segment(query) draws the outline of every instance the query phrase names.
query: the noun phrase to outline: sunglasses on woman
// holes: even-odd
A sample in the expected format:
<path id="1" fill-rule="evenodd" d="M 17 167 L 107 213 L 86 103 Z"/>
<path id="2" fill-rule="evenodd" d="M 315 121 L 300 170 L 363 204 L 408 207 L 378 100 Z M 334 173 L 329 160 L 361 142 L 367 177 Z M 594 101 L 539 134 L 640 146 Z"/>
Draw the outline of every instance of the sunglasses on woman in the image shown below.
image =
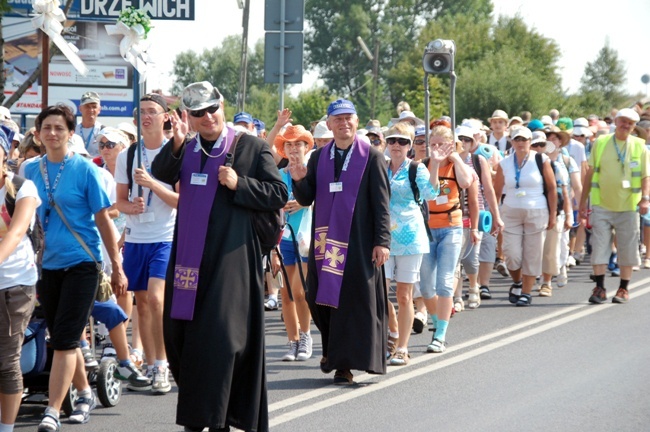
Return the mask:
<path id="1" fill-rule="evenodd" d="M 404 138 L 387 138 L 386 141 L 387 144 L 392 145 L 397 143 L 401 146 L 407 146 L 411 144 L 411 140 Z"/>
<path id="2" fill-rule="evenodd" d="M 100 150 L 105 148 L 110 149 L 111 149 L 115 148 L 118 144 L 118 143 L 110 141 L 107 140 L 106 142 L 102 142 L 98 143 L 98 146 Z"/>
<path id="3" fill-rule="evenodd" d="M 199 118 L 204 116 L 206 112 L 210 114 L 214 114 L 219 108 L 219 104 L 202 109 L 198 110 L 189 110 L 189 115 L 193 117 Z"/>
<path id="4" fill-rule="evenodd" d="M 530 146 L 534 148 L 538 147 L 542 147 L 542 148 L 546 147 L 546 142 L 537 142 L 539 143 L 534 143 Z"/>

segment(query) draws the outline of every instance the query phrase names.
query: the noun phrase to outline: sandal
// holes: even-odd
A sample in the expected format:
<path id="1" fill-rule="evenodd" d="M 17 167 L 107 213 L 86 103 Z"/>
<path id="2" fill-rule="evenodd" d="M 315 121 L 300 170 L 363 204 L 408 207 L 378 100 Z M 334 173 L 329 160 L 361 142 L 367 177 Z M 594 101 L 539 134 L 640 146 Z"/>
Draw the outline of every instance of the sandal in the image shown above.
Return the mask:
<path id="1" fill-rule="evenodd" d="M 59 418 L 52 414 L 47 412 L 45 412 L 38 427 L 38 432 L 58 432 L 61 428 L 61 424 Z"/>
<path id="2" fill-rule="evenodd" d="M 552 295 L 552 288 L 549 284 L 545 283 L 543 283 L 540 288 L 539 296 L 544 297 L 551 297 Z"/>
<path id="3" fill-rule="evenodd" d="M 530 294 L 523 294 L 523 292 L 516 303 L 516 306 L 530 306 L 532 302 L 532 298 Z"/>
<path id="4" fill-rule="evenodd" d="M 481 296 L 480 296 L 478 288 L 474 287 L 476 288 L 469 288 L 468 307 L 470 309 L 475 309 L 479 307 L 481 303 Z"/>
<path id="5" fill-rule="evenodd" d="M 390 360 L 390 365 L 397 366 L 404 366 L 408 364 L 410 356 L 407 351 L 404 351 L 398 350 L 392 357 Z"/>
<path id="6" fill-rule="evenodd" d="M 353 380 L 353 376 L 350 370 L 338 370 L 335 372 L 334 379 L 334 384 L 337 385 L 350 385 L 355 384 Z"/>
<path id="7" fill-rule="evenodd" d="M 455 312 L 459 312 L 464 310 L 464 303 L 462 298 L 460 297 L 456 297 L 453 301 L 453 308 Z"/>
<path id="8" fill-rule="evenodd" d="M 388 360 L 392 358 L 396 351 L 397 347 L 398 338 L 388 335 L 387 343 L 387 347 L 386 358 Z"/>
<path id="9" fill-rule="evenodd" d="M 430 353 L 441 353 L 445 351 L 446 349 L 446 342 L 439 339 L 434 338 L 431 343 L 427 346 L 427 352 Z"/>
<path id="10" fill-rule="evenodd" d="M 481 299 L 485 299 L 487 300 L 492 298 L 492 296 L 489 287 L 484 285 L 479 288 L 480 292 L 480 295 Z"/>
<path id="11" fill-rule="evenodd" d="M 272 298 L 268 298 L 266 302 L 264 303 L 264 307 L 265 311 L 274 311 L 278 310 L 278 302 L 276 299 Z"/>
<path id="12" fill-rule="evenodd" d="M 90 419 L 90 413 L 96 406 L 96 399 L 93 393 L 90 398 L 83 397 L 79 397 L 75 400 L 74 405 L 74 409 L 68 419 L 69 422 L 75 424 L 83 424 L 87 423 Z M 84 405 L 86 405 L 86 409 L 84 409 Z"/>

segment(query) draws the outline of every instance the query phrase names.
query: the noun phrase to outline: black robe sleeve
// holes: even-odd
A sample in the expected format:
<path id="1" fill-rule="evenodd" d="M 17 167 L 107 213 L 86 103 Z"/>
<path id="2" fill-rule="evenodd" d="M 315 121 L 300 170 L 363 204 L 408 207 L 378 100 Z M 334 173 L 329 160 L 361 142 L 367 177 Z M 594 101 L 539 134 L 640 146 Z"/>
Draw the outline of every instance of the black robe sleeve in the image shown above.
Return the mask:
<path id="1" fill-rule="evenodd" d="M 180 173 L 186 144 L 183 145 L 180 150 L 178 155 L 172 154 L 173 140 L 164 145 L 158 155 L 154 159 L 151 167 L 153 177 L 163 182 L 173 186 L 177 183 L 180 177 Z"/>
<path id="2" fill-rule="evenodd" d="M 390 231 L 390 211 L 389 207 L 390 199 L 390 186 L 386 166 L 383 155 L 371 148 L 371 152 L 367 168 L 370 181 L 370 203 L 374 220 L 375 234 L 373 246 L 382 246 L 390 249 L 391 236 Z"/>

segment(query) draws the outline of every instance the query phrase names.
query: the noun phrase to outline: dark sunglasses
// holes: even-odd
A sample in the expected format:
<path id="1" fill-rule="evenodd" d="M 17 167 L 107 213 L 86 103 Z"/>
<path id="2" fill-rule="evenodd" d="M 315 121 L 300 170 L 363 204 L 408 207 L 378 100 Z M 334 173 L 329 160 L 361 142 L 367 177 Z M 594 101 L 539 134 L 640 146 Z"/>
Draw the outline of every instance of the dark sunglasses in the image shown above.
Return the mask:
<path id="1" fill-rule="evenodd" d="M 387 144 L 392 145 L 397 143 L 401 146 L 407 146 L 411 144 L 411 140 L 404 138 L 387 138 L 386 140 Z"/>
<path id="2" fill-rule="evenodd" d="M 581 138 L 586 136 L 584 135 L 573 135 L 573 137 L 577 138 Z"/>
<path id="3" fill-rule="evenodd" d="M 370 140 L 370 143 L 374 146 L 379 146 L 381 144 L 381 140 L 379 139 L 374 139 Z"/>
<path id="4" fill-rule="evenodd" d="M 530 146 L 535 148 L 538 147 L 546 147 L 546 142 L 541 142 L 537 143 L 534 143 Z"/>
<path id="5" fill-rule="evenodd" d="M 462 136 L 458 138 L 460 139 L 459 140 L 466 143 L 469 143 L 475 141 L 471 138 Z"/>
<path id="6" fill-rule="evenodd" d="M 425 144 L 426 141 L 423 139 L 417 139 L 415 140 L 414 141 L 414 145 L 421 145 Z"/>
<path id="7" fill-rule="evenodd" d="M 513 141 L 518 142 L 522 142 L 529 141 L 529 139 L 524 137 L 519 136 L 515 138 L 514 137 Z"/>
<path id="8" fill-rule="evenodd" d="M 100 142 L 99 141 L 98 146 L 100 150 L 105 148 L 110 149 L 111 149 L 115 148 L 118 144 L 118 143 L 106 140 L 108 141 L 104 142 Z"/>
<path id="9" fill-rule="evenodd" d="M 213 114 L 219 109 L 219 105 L 213 105 L 211 106 L 203 109 L 197 110 L 189 110 L 189 115 L 193 117 L 199 118 L 204 116 L 206 113 Z"/>

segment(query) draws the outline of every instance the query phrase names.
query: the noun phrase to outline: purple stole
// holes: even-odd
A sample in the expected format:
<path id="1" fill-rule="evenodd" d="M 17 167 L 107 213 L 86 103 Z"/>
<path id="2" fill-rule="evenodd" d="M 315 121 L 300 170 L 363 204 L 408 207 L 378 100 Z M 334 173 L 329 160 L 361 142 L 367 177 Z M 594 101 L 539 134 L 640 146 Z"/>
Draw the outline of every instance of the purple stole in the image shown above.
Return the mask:
<path id="1" fill-rule="evenodd" d="M 338 181 L 342 186 L 342 190 L 338 192 L 331 192 L 330 188 L 337 183 L 334 176 L 335 166 L 335 142 L 326 145 L 319 157 L 317 170 L 318 176 L 314 209 L 315 213 L 314 252 L 319 284 L 316 300 L 316 304 L 338 308 L 341 288 L 347 257 L 352 220 L 361 181 L 369 156 L 369 145 L 356 137 L 345 161 Z"/>
<path id="2" fill-rule="evenodd" d="M 209 217 L 219 184 L 218 179 L 218 168 L 223 165 L 227 153 L 234 140 L 235 130 L 228 127 L 227 134 L 220 147 L 212 149 L 211 156 L 217 156 L 208 158 L 202 172 L 201 169 L 201 158 L 202 150 L 194 151 L 200 144 L 196 137 L 186 144 L 185 152 L 180 173 L 180 189 L 178 209 L 178 232 L 175 264 L 173 293 L 171 311 L 171 319 L 192 320 L 199 278 L 199 271 L 206 240 Z M 207 185 L 192 185 L 192 175 L 196 173 L 207 173 Z"/>

